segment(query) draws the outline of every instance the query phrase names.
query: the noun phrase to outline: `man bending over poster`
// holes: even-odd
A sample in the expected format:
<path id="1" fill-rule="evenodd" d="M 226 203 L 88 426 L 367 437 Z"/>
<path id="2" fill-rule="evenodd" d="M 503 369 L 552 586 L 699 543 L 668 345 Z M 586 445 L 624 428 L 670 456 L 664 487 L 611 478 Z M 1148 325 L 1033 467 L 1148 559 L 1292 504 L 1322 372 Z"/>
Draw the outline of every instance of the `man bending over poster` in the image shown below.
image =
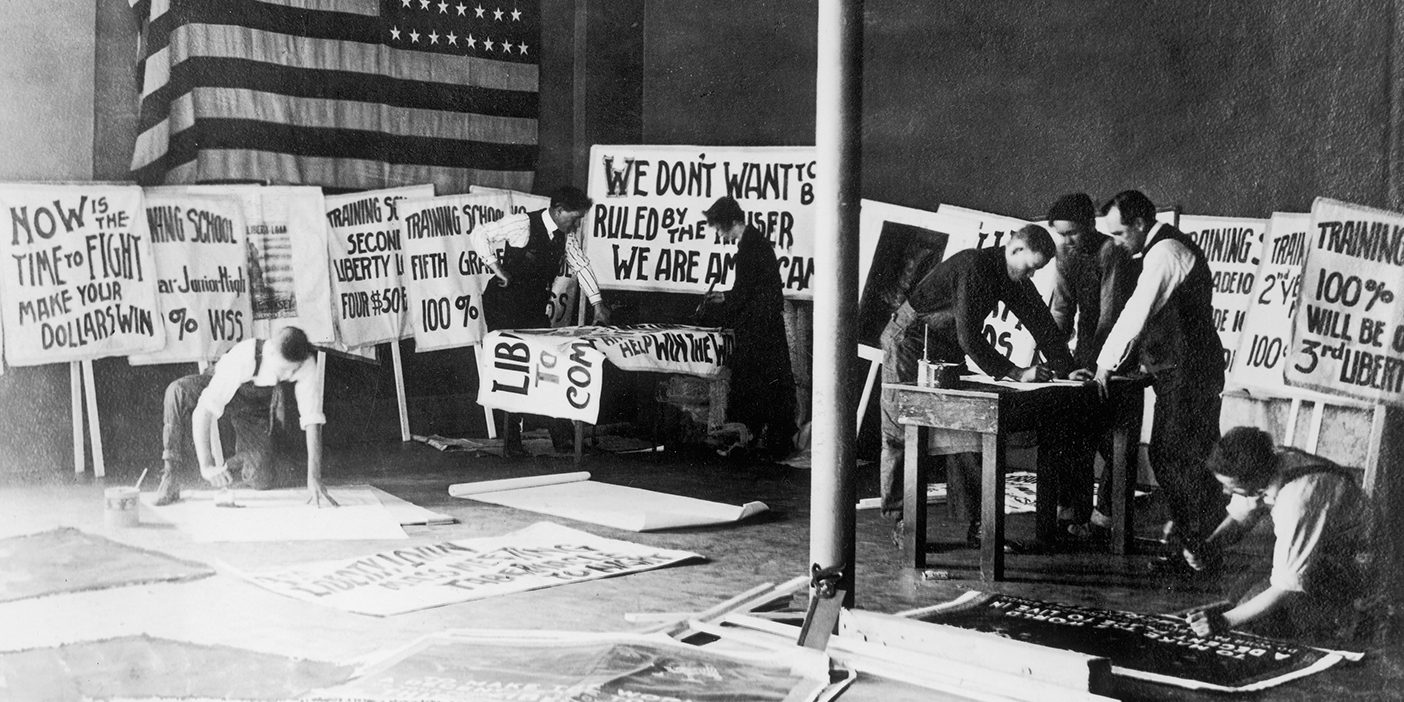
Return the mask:
<path id="1" fill-rule="evenodd" d="M 915 379 L 918 359 L 927 348 L 930 360 L 961 364 L 968 355 L 991 377 L 1027 381 L 1046 381 L 1069 372 L 1074 364 L 1064 337 L 1029 277 L 1054 259 L 1055 244 L 1045 228 L 1029 224 L 1013 234 L 1003 247 L 961 250 L 934 267 L 910 289 L 882 333 L 881 344 L 885 354 L 882 369 L 884 383 L 912 383 Z M 947 462 L 947 477 L 951 495 L 960 501 L 969 524 L 967 539 L 973 544 L 979 533 L 980 464 L 977 439 L 967 432 L 933 430 L 929 431 L 938 452 L 952 455 Z M 901 544 L 903 524 L 903 501 L 901 481 L 904 452 L 904 429 L 896 420 L 893 392 L 885 390 L 881 399 L 883 440 L 880 463 L 880 489 L 883 515 L 894 520 L 893 544 Z M 1032 334 L 1040 352 L 1051 362 L 1053 369 L 1036 364 L 1020 368 L 997 351 L 984 335 L 984 319 L 1003 301 Z"/>
<path id="2" fill-rule="evenodd" d="M 1262 634 L 1289 638 L 1304 637 L 1322 641 L 1352 639 L 1374 591 L 1369 564 L 1370 501 L 1348 471 L 1326 459 L 1290 447 L 1275 447 L 1266 433 L 1252 427 L 1237 427 L 1226 432 L 1209 456 L 1207 465 L 1230 498 L 1226 517 L 1196 552 L 1187 549 L 1184 555 L 1190 566 L 1202 570 L 1220 557 L 1221 549 L 1237 542 L 1266 514 L 1271 518 L 1275 540 L 1270 578 L 1253 589 L 1233 608 L 1210 608 L 1192 613 L 1189 620 L 1197 635 L 1208 636 L 1252 623 Z"/>
<path id="3" fill-rule="evenodd" d="M 168 385 L 164 399 L 163 470 L 155 505 L 162 506 L 180 500 L 180 468 L 191 460 L 189 449 L 193 442 L 194 456 L 202 477 L 216 487 L 241 487 L 262 490 L 274 487 L 277 482 L 276 453 L 273 444 L 275 421 L 282 413 L 281 389 L 292 384 L 306 441 L 309 503 L 336 505 L 321 483 L 323 404 L 316 352 L 301 329 L 286 326 L 268 340 L 246 339 L 235 346 L 203 373 L 181 377 Z M 215 456 L 211 444 L 211 426 L 227 414 L 236 434 L 235 454 L 221 464 L 222 456 Z"/>

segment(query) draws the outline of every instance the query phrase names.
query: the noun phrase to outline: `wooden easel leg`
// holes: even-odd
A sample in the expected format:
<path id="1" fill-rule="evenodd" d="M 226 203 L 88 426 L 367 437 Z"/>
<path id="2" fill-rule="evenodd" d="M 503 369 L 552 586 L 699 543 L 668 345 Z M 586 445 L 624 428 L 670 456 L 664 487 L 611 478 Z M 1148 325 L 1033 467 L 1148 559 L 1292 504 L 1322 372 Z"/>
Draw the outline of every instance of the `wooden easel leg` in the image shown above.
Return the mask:
<path id="1" fill-rule="evenodd" d="M 76 475 L 83 475 L 86 470 L 86 445 L 84 436 L 83 379 L 81 365 L 73 361 L 70 365 L 70 394 L 72 421 L 72 433 L 74 465 L 74 471 Z"/>
<path id="2" fill-rule="evenodd" d="M 389 341 L 391 352 L 396 392 L 397 408 L 402 442 L 407 442 L 411 440 L 411 434 L 407 409 L 407 397 L 404 379 L 403 362 L 398 339 Z"/>
<path id="3" fill-rule="evenodd" d="M 926 568 L 927 519 L 926 498 L 926 481 L 922 471 L 920 457 L 923 452 L 921 426 L 908 423 L 905 427 L 903 477 L 903 518 L 905 525 L 903 536 L 903 551 L 907 562 L 916 568 Z"/>
<path id="4" fill-rule="evenodd" d="M 91 360 L 85 360 L 81 362 L 84 379 L 84 391 L 88 415 L 89 436 L 93 450 L 93 456 L 94 476 L 100 478 L 105 477 L 105 463 L 96 392 L 95 376 Z"/>

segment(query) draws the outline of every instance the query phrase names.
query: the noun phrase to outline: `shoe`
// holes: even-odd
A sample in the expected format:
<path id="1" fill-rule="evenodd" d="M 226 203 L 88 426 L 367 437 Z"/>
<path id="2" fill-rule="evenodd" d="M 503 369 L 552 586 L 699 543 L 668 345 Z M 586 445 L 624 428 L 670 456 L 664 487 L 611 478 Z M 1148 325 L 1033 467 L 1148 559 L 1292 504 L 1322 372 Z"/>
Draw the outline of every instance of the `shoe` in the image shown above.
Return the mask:
<path id="1" fill-rule="evenodd" d="M 165 506 L 181 500 L 180 489 L 173 479 L 170 475 L 163 476 L 157 489 L 156 496 L 153 502 L 153 506 Z"/>
<path id="2" fill-rule="evenodd" d="M 904 520 L 900 518 L 893 523 L 891 534 L 892 545 L 899 550 L 903 547 L 905 538 Z"/>
<path id="3" fill-rule="evenodd" d="M 1173 577 L 1192 577 L 1202 572 L 1190 566 L 1180 553 L 1171 555 L 1155 557 L 1148 563 L 1148 570 L 1151 575 Z"/>
<path id="4" fill-rule="evenodd" d="M 1091 526 L 1105 530 L 1110 528 L 1110 517 L 1104 513 L 1097 509 L 1094 509 L 1090 517 L 1089 522 Z"/>

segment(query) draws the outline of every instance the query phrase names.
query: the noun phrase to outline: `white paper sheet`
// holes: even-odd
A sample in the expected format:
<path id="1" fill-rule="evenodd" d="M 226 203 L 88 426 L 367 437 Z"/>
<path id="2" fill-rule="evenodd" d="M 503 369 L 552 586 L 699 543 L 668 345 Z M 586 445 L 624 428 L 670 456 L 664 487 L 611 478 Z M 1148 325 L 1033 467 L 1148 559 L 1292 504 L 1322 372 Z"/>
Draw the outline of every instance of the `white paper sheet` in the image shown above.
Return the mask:
<path id="1" fill-rule="evenodd" d="M 156 493 L 143 494 L 143 518 L 153 518 L 174 524 L 197 542 L 253 542 L 276 541 L 401 539 L 408 538 L 394 515 L 384 507 L 370 488 L 333 488 L 328 491 L 341 506 L 319 508 L 308 504 L 306 488 L 259 491 L 234 490 L 236 508 L 215 506 L 220 490 L 183 490 L 181 501 L 162 507 L 152 506 Z"/>

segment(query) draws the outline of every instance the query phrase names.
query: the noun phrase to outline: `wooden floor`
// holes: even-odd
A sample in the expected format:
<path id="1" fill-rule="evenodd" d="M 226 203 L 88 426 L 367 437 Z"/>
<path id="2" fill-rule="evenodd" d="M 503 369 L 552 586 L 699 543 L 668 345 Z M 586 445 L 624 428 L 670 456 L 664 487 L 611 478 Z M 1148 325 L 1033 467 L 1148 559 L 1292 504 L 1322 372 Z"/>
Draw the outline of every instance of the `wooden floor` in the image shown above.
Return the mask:
<path id="1" fill-rule="evenodd" d="M 149 525 L 110 533 L 102 528 L 101 482 L 55 479 L 44 484 L 0 486 L 0 537 L 68 525 L 109 535 L 124 542 L 217 566 L 219 575 L 190 583 L 137 586 L 0 604 L 0 651 L 13 651 L 138 633 L 334 662 L 351 660 L 435 631 L 457 627 L 613 631 L 629 629 L 626 612 L 698 611 L 763 582 L 781 582 L 808 571 L 810 471 L 782 466 L 739 463 L 705 454 L 588 455 L 585 466 L 596 480 L 725 502 L 765 501 L 772 511 L 740 525 L 640 534 L 560 520 L 599 535 L 705 554 L 707 562 L 382 618 L 365 617 L 287 599 L 250 585 L 227 572 L 362 555 L 378 548 L 374 542 L 292 542 L 273 544 L 196 544 L 176 530 Z M 369 483 L 425 507 L 457 516 L 460 524 L 411 530 L 413 543 L 500 534 L 544 519 L 541 515 L 449 497 L 446 486 L 458 482 L 576 470 L 569 458 L 541 457 L 513 461 L 437 451 L 418 443 L 329 451 L 327 475 L 330 484 Z M 1231 556 L 1230 576 L 1221 581 L 1172 583 L 1145 576 L 1147 555 L 1115 557 L 1093 548 L 1049 555 L 1010 555 L 1007 581 L 992 589 L 1045 600 L 1146 612 L 1173 611 L 1224 597 L 1266 573 L 1268 542 L 1261 536 Z M 975 553 L 957 542 L 965 528 L 948 523 L 943 507 L 932 507 L 932 570 L 949 571 L 949 580 L 927 579 L 900 564 L 887 527 L 874 509 L 857 512 L 856 604 L 859 608 L 890 613 L 945 601 L 980 585 Z M 1303 700 L 1404 699 L 1404 647 L 1371 650 L 1365 661 L 1243 699 Z M 847 700 L 934 699 L 925 690 L 864 678 L 842 697 Z M 1168 700 L 1218 699 L 1213 695 L 1124 680 L 1116 694 L 1127 699 Z M 1010 538 L 1025 538 L 1032 532 L 1032 514 L 1009 518 Z M 860 468 L 859 497 L 876 494 L 876 466 Z M 1148 536 L 1153 534 L 1154 503 L 1141 507 L 1140 529 Z M 110 474 L 111 484 L 130 483 L 137 475 Z"/>

